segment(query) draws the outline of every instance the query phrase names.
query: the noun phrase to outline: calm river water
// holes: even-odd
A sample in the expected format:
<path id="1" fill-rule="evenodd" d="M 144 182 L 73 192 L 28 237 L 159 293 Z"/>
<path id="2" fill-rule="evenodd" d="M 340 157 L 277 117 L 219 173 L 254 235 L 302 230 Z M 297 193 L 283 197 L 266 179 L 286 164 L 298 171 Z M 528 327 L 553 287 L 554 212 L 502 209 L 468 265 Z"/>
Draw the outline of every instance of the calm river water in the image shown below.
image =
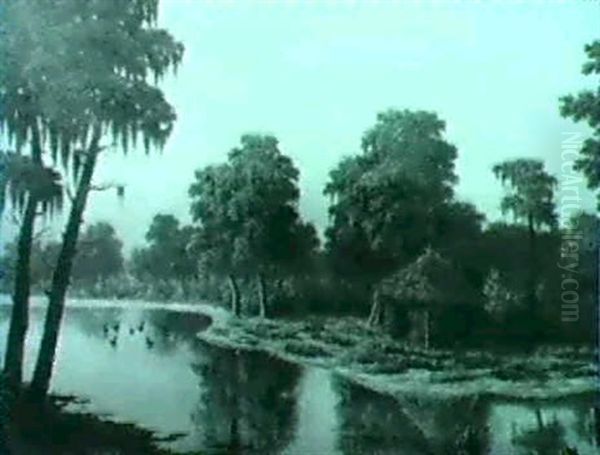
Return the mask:
<path id="1" fill-rule="evenodd" d="M 78 396 L 89 401 L 76 406 L 114 420 L 132 422 L 163 435 L 182 433 L 181 437 L 165 445 L 178 452 L 199 451 L 203 453 L 235 453 L 263 454 L 334 455 L 451 453 L 450 444 L 468 423 L 480 429 L 489 428 L 482 440 L 492 454 L 551 454 L 554 448 L 565 443 L 576 445 L 581 455 L 595 453 L 590 397 L 564 399 L 559 402 L 526 402 L 480 401 L 473 405 L 473 400 L 421 405 L 415 403 L 407 410 L 392 399 L 349 384 L 323 369 L 297 366 L 257 353 L 238 352 L 207 346 L 195 339 L 194 334 L 208 326 L 211 321 L 198 314 L 160 309 L 147 310 L 136 307 L 97 307 L 91 303 L 86 308 L 68 308 L 65 318 L 53 386 L 53 393 Z M 37 307 L 32 310 L 26 374 L 30 375 L 40 337 L 43 308 Z M 0 308 L 0 350 L 4 351 L 10 308 L 3 304 Z"/>

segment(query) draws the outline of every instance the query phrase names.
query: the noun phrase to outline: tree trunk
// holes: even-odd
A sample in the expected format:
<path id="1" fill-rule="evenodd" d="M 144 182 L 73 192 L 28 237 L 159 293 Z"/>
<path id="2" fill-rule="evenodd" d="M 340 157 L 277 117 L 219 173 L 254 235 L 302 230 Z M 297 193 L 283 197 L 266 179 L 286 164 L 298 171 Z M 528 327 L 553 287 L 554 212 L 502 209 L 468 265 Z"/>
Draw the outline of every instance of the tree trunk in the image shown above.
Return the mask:
<path id="1" fill-rule="evenodd" d="M 375 289 L 373 292 L 371 310 L 368 321 L 368 325 L 372 327 L 379 325 L 382 321 L 383 311 L 379 290 Z"/>
<path id="2" fill-rule="evenodd" d="M 597 249 L 596 276 L 597 307 L 596 318 L 596 351 L 597 379 L 600 382 L 600 223 L 596 222 L 596 245 Z M 600 446 L 600 400 L 597 400 L 593 410 L 596 442 L 596 446 Z"/>
<path id="3" fill-rule="evenodd" d="M 241 446 L 240 421 L 240 401 L 238 396 L 240 389 L 240 366 L 241 359 L 238 353 L 234 353 L 234 359 L 233 384 L 232 409 L 232 419 L 230 423 L 229 448 L 231 453 L 239 453 Z"/>
<path id="4" fill-rule="evenodd" d="M 31 393 L 34 398 L 40 399 L 45 397 L 49 389 L 53 366 L 55 359 L 58 337 L 64 309 L 66 295 L 70 280 L 82 218 L 91 186 L 92 179 L 99 152 L 99 143 L 101 136 L 101 130 L 99 126 L 95 126 L 91 143 L 86 155 L 80 179 L 77 186 L 77 190 L 72 204 L 64 234 L 61 248 L 53 274 L 48 306 L 44 327 L 44 331 L 31 385 Z"/>
<path id="5" fill-rule="evenodd" d="M 267 303 L 268 299 L 266 286 L 266 282 L 263 273 L 258 273 L 257 277 L 258 283 L 259 312 L 259 316 L 262 318 L 267 318 Z"/>
<path id="6" fill-rule="evenodd" d="M 189 299 L 190 293 L 189 285 L 189 281 L 186 278 L 182 278 L 180 281 L 180 285 L 182 292 L 183 298 L 186 303 Z"/>
<path id="7" fill-rule="evenodd" d="M 230 434 L 229 439 L 230 437 L 229 448 L 236 453 L 240 449 L 241 445 L 240 441 L 239 420 L 238 416 L 234 415 L 230 424 Z"/>
<path id="8" fill-rule="evenodd" d="M 530 313 L 532 318 L 537 318 L 538 315 L 536 288 L 537 276 L 537 259 L 536 236 L 535 227 L 531 213 L 528 217 L 529 249 L 530 258 L 528 284 L 528 304 Z"/>
<path id="9" fill-rule="evenodd" d="M 36 200 L 31 194 L 28 199 L 20 231 L 18 242 L 16 272 L 14 286 L 13 302 L 4 365 L 4 370 L 7 377 L 7 385 L 12 391 L 17 389 L 21 386 L 25 343 L 29 313 L 30 283 L 30 265 L 37 204 Z"/>
<path id="10" fill-rule="evenodd" d="M 600 405 L 596 405 L 593 409 L 593 419 L 595 435 L 596 443 L 597 446 L 600 446 Z"/>
<path id="11" fill-rule="evenodd" d="M 545 427 L 543 419 L 541 410 L 540 408 L 536 408 L 535 411 L 536 419 L 538 427 L 538 429 L 542 430 Z"/>
<path id="12" fill-rule="evenodd" d="M 241 315 L 240 294 L 238 285 L 233 274 L 229 274 L 228 278 L 231 294 L 230 298 L 231 306 L 231 311 L 236 317 L 240 317 Z"/>
<path id="13" fill-rule="evenodd" d="M 38 204 L 37 198 L 30 191 L 20 230 L 18 242 L 16 272 L 14 286 L 12 311 L 5 355 L 4 368 L 8 387 L 13 391 L 21 386 L 24 355 L 24 351 L 29 315 L 29 305 L 31 278 L 31 272 L 30 268 L 32 247 L 35 228 L 35 221 Z M 41 138 L 38 123 L 35 119 L 31 124 L 31 156 L 33 163 L 39 166 L 43 166 L 42 159 Z"/>
<path id="14" fill-rule="evenodd" d="M 430 345 L 430 313 L 428 309 L 424 309 L 424 346 L 426 350 L 428 350 Z"/>

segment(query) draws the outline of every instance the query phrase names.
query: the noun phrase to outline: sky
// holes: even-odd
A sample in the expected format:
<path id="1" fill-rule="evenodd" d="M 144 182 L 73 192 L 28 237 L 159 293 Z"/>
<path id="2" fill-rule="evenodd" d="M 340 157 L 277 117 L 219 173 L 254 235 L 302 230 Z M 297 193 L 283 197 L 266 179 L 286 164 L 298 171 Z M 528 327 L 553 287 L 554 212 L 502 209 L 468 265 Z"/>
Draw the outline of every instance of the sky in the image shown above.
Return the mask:
<path id="1" fill-rule="evenodd" d="M 375 121 L 377 113 L 389 108 L 434 110 L 447 124 L 446 138 L 458 148 L 459 198 L 473 203 L 492 220 L 498 219 L 502 189 L 490 170 L 495 162 L 516 157 L 533 157 L 545 160 L 549 169 L 560 179 L 566 140 L 573 133 L 589 134 L 588 129 L 559 117 L 558 97 L 598 85 L 597 79 L 583 76 L 580 71 L 584 58 L 583 46 L 600 36 L 600 3 L 589 1 L 358 1 L 242 1 L 162 0 L 159 23 L 185 45 L 185 56 L 177 75 L 166 77 L 161 86 L 177 111 L 178 121 L 164 151 L 146 156 L 141 149 L 124 156 L 119 151 L 104 154 L 94 182 L 125 184 L 125 198 L 120 203 L 114 191 L 92 194 L 84 221 L 111 221 L 128 249 L 141 244 L 148 226 L 155 213 L 170 213 L 189 223 L 188 189 L 197 168 L 224 161 L 229 150 L 238 144 L 241 135 L 248 132 L 269 133 L 278 137 L 282 151 L 293 158 L 301 173 L 301 213 L 321 230 L 326 226 L 328 200 L 321 194 L 329 173 L 343 156 L 359 153 L 361 136 Z M 583 196 L 582 208 L 593 209 L 593 199 L 583 181 L 575 183 Z M 64 225 L 59 218 L 48 230 L 50 236 L 59 234 Z M 3 222 L 4 238 L 15 230 L 10 218 Z M 560 208 L 562 198 L 560 190 L 556 196 Z"/>

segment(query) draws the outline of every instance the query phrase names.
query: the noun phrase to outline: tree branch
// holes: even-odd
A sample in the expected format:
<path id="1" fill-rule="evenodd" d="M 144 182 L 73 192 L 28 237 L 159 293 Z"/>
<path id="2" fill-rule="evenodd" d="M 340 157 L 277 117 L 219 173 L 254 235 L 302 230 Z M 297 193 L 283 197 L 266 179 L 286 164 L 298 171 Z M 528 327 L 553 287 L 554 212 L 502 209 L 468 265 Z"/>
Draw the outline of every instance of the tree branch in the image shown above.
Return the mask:
<path id="1" fill-rule="evenodd" d="M 109 145 L 99 146 L 94 152 L 94 153 L 99 154 L 107 150 L 117 148 L 117 143 L 113 143 Z M 79 153 L 84 156 L 88 155 L 92 152 L 89 150 L 81 150 L 77 153 Z"/>
<path id="2" fill-rule="evenodd" d="M 67 187 L 66 185 L 65 190 L 68 197 L 71 202 L 72 203 L 73 203 L 75 198 L 71 189 L 68 185 Z"/>
<path id="3" fill-rule="evenodd" d="M 112 189 L 116 189 L 121 186 L 122 185 L 120 185 L 116 183 L 104 183 L 106 184 L 95 185 L 91 185 L 90 187 L 90 191 L 104 191 Z"/>
<path id="4" fill-rule="evenodd" d="M 22 225 L 21 224 L 22 219 L 14 210 L 12 211 L 11 212 L 11 221 L 18 226 Z"/>

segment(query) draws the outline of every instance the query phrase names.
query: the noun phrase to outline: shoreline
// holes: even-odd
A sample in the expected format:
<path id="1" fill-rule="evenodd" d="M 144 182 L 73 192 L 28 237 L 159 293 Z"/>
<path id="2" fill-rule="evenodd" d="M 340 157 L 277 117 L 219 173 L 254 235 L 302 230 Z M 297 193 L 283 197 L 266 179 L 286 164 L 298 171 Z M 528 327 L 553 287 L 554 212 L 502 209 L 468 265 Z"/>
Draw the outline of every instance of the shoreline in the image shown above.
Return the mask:
<path id="1" fill-rule="evenodd" d="M 294 364 L 324 368 L 349 381 L 373 391 L 400 399 L 413 398 L 439 400 L 479 396 L 518 400 L 554 400 L 565 397 L 598 392 L 593 350 L 573 347 L 549 348 L 546 353 L 498 355 L 486 350 L 425 350 L 410 346 L 366 325 L 362 319 L 350 317 L 332 318 L 310 318 L 303 320 L 269 319 L 252 318 L 240 319 L 233 317 L 228 310 L 208 302 L 194 303 L 169 303 L 128 300 L 79 299 L 70 297 L 66 308 L 119 308 L 139 310 L 163 310 L 201 314 L 211 319 L 210 325 L 196 335 L 197 339 L 221 348 L 259 351 Z M 32 296 L 32 307 L 42 308 L 46 306 L 44 296 Z M 0 294 L 0 306 L 10 306 L 10 296 Z"/>
<path id="2" fill-rule="evenodd" d="M 522 400 L 551 400 L 597 392 L 593 351 L 572 347 L 549 350 L 546 354 L 523 355 L 496 355 L 484 350 L 464 350 L 460 351 L 424 350 L 407 346 L 367 327 L 365 323 L 355 318 L 342 318 L 335 321 L 306 321 L 262 320 L 258 318 L 238 319 L 232 317 L 214 320 L 208 328 L 196 335 L 199 340 L 221 348 L 260 351 L 285 361 L 301 365 L 325 368 L 351 382 L 378 393 L 386 394 L 402 401 L 407 399 L 446 400 L 478 396 L 501 399 Z"/>

